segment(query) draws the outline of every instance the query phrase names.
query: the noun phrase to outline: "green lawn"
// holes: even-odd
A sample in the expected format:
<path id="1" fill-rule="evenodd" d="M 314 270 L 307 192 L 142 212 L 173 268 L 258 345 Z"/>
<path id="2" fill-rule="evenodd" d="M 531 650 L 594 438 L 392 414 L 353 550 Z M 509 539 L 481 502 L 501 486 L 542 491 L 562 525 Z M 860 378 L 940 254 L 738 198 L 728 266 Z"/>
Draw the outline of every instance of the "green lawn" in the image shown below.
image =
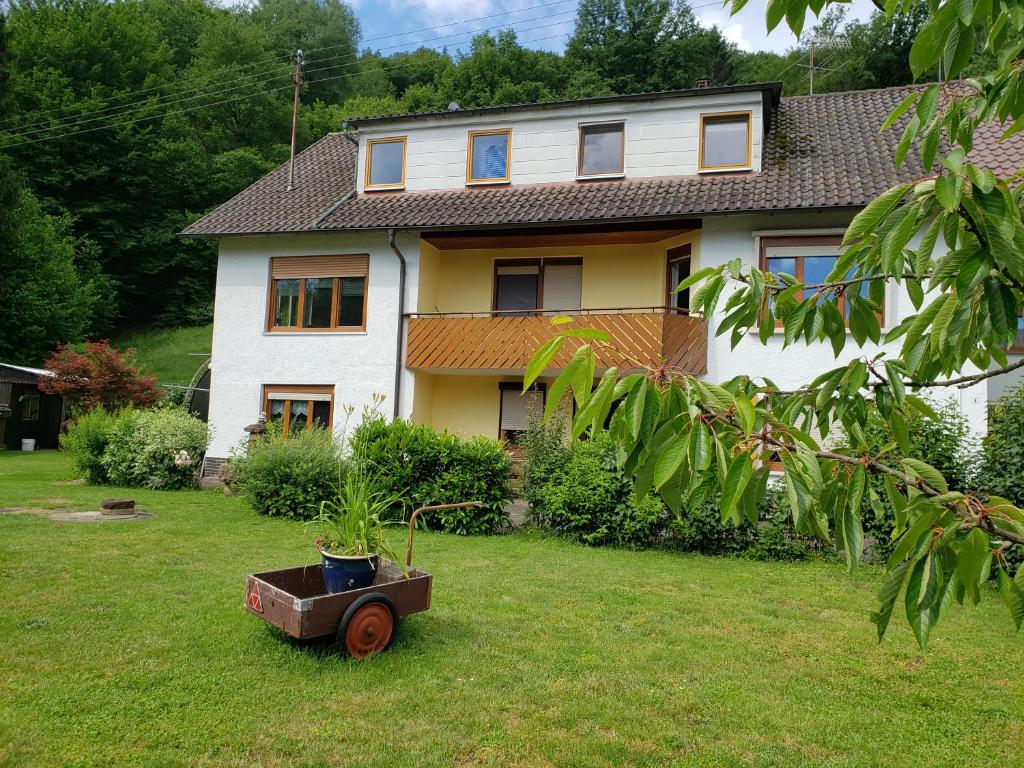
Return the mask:
<path id="1" fill-rule="evenodd" d="M 393 650 L 363 663 L 339 658 L 326 647 L 290 643 L 241 608 L 246 572 L 311 562 L 310 532 L 297 523 L 260 518 L 218 492 L 130 492 L 154 517 L 128 523 L 60 523 L 32 515 L 0 515 L 0 765 L 23 766 L 603 766 L 856 765 L 913 766 L 1019 765 L 1024 751 L 1024 647 L 994 595 L 976 609 L 955 609 L 938 628 L 928 653 L 921 656 L 902 620 L 880 646 L 867 619 L 878 574 L 868 568 L 849 578 L 838 563 L 768 564 L 673 554 L 589 549 L 527 533 L 489 538 L 419 535 L 416 561 L 436 577 L 431 611 L 405 619 Z M 0 504 L 93 509 L 112 489 L 58 483 L 74 476 L 63 457 L 53 453 L 0 453 Z"/>
<path id="2" fill-rule="evenodd" d="M 155 375 L 159 383 L 187 385 L 200 365 L 208 358 L 211 350 L 212 325 L 194 327 L 144 330 L 126 334 L 111 339 L 111 344 L 119 348 L 132 347 L 136 349 L 136 356 L 144 373 Z"/>

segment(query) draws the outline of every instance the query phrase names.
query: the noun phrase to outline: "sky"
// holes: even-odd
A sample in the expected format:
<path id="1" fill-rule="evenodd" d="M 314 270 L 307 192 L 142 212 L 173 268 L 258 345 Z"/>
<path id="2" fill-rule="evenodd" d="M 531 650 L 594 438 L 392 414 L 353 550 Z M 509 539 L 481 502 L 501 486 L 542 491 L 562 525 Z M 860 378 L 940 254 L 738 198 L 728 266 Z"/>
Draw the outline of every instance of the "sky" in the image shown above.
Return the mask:
<path id="1" fill-rule="evenodd" d="M 349 0 L 362 26 L 364 47 L 379 49 L 385 54 L 425 45 L 433 48 L 466 49 L 472 33 L 512 26 L 516 29 L 520 42 L 527 47 L 561 51 L 573 28 L 577 0 Z M 763 50 L 782 52 L 796 44 L 797 40 L 783 23 L 768 36 L 765 21 L 766 0 L 751 0 L 739 14 L 732 18 L 720 0 L 690 0 L 691 7 L 702 25 L 718 27 L 729 41 L 746 51 Z M 851 0 L 847 20 L 868 18 L 874 7 L 871 0 Z M 805 26 L 813 26 L 813 16 Z"/>

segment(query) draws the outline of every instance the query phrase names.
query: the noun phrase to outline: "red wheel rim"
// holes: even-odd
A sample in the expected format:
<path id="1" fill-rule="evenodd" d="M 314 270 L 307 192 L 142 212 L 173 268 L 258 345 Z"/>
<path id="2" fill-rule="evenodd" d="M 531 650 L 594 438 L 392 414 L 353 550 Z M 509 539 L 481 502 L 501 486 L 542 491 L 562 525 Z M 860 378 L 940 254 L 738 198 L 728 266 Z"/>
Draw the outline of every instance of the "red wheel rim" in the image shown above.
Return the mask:
<path id="1" fill-rule="evenodd" d="M 369 603 L 358 610 L 351 619 L 346 629 L 345 638 L 346 649 L 352 657 L 360 659 L 384 649 L 390 641 L 394 627 L 394 621 L 390 610 L 382 603 Z"/>

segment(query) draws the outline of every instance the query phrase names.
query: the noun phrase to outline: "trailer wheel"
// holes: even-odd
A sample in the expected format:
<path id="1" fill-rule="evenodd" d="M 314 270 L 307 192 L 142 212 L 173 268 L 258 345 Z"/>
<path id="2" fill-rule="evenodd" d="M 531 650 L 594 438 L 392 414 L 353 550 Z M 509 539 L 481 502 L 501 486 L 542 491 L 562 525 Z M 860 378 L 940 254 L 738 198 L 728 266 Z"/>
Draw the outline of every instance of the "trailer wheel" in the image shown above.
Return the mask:
<path id="1" fill-rule="evenodd" d="M 338 640 L 342 651 L 357 659 L 363 659 L 372 654 L 381 652 L 387 649 L 393 641 L 398 620 L 398 615 L 393 603 L 387 595 L 380 593 L 368 593 L 355 600 L 346 610 L 339 625 Z"/>

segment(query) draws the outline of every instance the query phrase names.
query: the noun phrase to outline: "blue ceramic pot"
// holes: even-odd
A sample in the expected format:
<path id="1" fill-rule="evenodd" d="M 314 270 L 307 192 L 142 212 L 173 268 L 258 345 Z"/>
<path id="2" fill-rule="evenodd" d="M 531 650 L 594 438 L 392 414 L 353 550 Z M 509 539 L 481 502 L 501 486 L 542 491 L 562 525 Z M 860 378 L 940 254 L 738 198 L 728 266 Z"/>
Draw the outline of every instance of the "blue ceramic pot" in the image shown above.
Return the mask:
<path id="1" fill-rule="evenodd" d="M 374 555 L 369 557 L 363 556 L 340 556 L 321 551 L 322 559 L 322 573 L 327 590 L 331 593 L 337 593 L 370 586 L 374 579 L 378 565 L 378 557 Z"/>

